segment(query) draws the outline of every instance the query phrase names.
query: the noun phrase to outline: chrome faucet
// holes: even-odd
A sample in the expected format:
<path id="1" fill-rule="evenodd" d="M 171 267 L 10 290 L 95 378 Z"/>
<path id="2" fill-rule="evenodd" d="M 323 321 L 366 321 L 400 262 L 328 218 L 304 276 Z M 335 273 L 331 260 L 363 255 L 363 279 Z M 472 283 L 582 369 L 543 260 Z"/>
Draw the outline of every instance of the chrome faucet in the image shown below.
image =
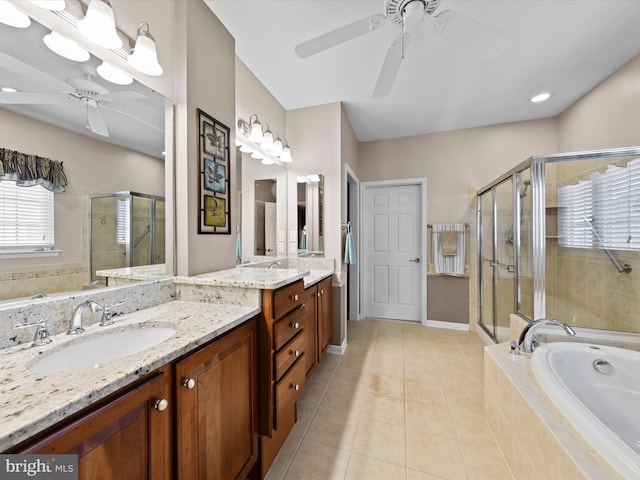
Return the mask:
<path id="1" fill-rule="evenodd" d="M 526 353 L 532 353 L 540 344 L 539 337 L 534 333 L 540 326 L 547 325 L 557 325 L 563 328 L 566 334 L 573 337 L 576 333 L 569 325 L 559 320 L 551 318 L 545 318 L 543 319 L 539 319 L 529 323 L 522 331 L 517 345 L 518 351 Z M 512 351 L 515 349 L 512 345 Z"/>
<path id="2" fill-rule="evenodd" d="M 268 269 L 278 268 L 282 267 L 282 263 L 278 261 L 276 261 L 269 265 Z"/>
<path id="3" fill-rule="evenodd" d="M 102 310 L 102 307 L 96 302 L 92 300 L 86 300 L 77 306 L 73 311 L 72 316 L 67 333 L 69 335 L 77 334 L 84 331 L 82 320 L 82 313 L 85 307 L 88 307 L 92 313 Z"/>

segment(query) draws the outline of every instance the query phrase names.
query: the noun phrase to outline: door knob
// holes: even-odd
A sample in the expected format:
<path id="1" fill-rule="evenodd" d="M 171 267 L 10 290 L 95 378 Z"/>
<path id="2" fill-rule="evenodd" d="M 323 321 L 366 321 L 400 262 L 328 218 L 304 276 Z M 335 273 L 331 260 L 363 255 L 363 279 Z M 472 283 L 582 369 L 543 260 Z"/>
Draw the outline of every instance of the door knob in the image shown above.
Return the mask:
<path id="1" fill-rule="evenodd" d="M 419 263 L 420 261 L 420 259 L 419 258 L 416 258 L 408 260 L 413 263 Z"/>
<path id="2" fill-rule="evenodd" d="M 167 408 L 168 404 L 168 400 L 164 399 L 160 399 L 155 402 L 154 407 L 155 408 L 159 411 L 163 411 Z"/>

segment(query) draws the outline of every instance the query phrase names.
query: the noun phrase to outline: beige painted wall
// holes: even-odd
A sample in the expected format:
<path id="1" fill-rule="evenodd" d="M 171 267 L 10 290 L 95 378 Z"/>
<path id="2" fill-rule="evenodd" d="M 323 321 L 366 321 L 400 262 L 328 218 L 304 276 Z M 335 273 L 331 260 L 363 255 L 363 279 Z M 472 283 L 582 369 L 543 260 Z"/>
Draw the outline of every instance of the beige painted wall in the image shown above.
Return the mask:
<path id="1" fill-rule="evenodd" d="M 88 249 L 88 194 L 128 191 L 164 196 L 164 162 L 160 160 L 5 110 L 0 108 L 0 146 L 26 153 L 41 155 L 62 162 L 69 184 L 63 193 L 55 194 L 54 201 L 55 233 L 55 248 L 63 251 L 59 256 L 0 260 L 0 298 L 11 298 L 17 296 L 26 296 L 43 291 L 47 293 L 78 289 L 88 281 L 89 256 Z"/>
<path id="2" fill-rule="evenodd" d="M 230 128 L 230 172 L 236 171 L 235 129 L 235 40 L 202 1 L 191 0 L 183 2 L 175 2 L 175 49 L 176 55 L 174 77 L 175 91 L 174 95 L 176 124 L 175 132 L 176 250 L 176 274 L 188 276 L 233 267 L 235 263 L 235 238 L 233 225 L 237 225 L 236 197 L 237 179 L 232 177 L 229 198 L 231 206 L 231 234 L 198 234 L 199 213 L 198 209 L 199 181 L 197 108 L 201 109 Z"/>

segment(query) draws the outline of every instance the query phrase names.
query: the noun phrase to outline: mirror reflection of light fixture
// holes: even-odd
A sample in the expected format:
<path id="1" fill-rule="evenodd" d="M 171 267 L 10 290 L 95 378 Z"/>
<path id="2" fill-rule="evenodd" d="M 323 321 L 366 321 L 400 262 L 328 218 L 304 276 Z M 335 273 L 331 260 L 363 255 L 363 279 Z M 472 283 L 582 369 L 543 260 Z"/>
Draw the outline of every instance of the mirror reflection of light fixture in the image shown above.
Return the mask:
<path id="1" fill-rule="evenodd" d="M 26 28 L 30 26 L 31 22 L 29 16 L 19 10 L 7 0 L 0 0 L 0 22 L 7 25 L 18 28 Z"/>
<path id="2" fill-rule="evenodd" d="M 148 23 L 144 22 L 139 24 L 137 31 L 137 36 L 133 52 L 127 60 L 132 67 L 141 72 L 151 76 L 157 76 L 162 75 L 163 70 L 157 59 L 157 51 L 154 37 L 150 33 Z"/>
<path id="3" fill-rule="evenodd" d="M 28 0 L 33 4 L 45 9 L 53 11 L 59 11 L 65 9 L 65 0 Z"/>
<path id="4" fill-rule="evenodd" d="M 114 14 L 109 0 L 90 0 L 85 17 L 78 21 L 78 30 L 89 40 L 96 44 L 106 48 L 114 49 L 118 49 L 122 47 L 122 41 L 117 33 L 116 28 Z"/>
<path id="5" fill-rule="evenodd" d="M 89 60 L 90 56 L 89 52 L 80 46 L 75 42 L 53 31 L 52 32 L 44 36 L 43 41 L 48 48 L 56 54 L 73 61 L 83 62 Z"/>
<path id="6" fill-rule="evenodd" d="M 120 85 L 128 85 L 133 82 L 133 78 L 128 74 L 122 70 L 103 60 L 102 64 L 97 67 L 97 73 L 104 79 L 112 83 Z"/>

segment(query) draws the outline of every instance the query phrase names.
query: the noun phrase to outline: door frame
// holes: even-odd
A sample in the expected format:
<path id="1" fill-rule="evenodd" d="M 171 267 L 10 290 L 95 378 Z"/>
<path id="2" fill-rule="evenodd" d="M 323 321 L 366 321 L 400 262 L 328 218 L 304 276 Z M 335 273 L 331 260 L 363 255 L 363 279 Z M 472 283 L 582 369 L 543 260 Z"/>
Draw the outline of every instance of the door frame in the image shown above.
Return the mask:
<path id="1" fill-rule="evenodd" d="M 371 188 L 388 187 L 415 186 L 419 187 L 420 196 L 421 214 L 419 219 L 420 239 L 420 256 L 421 260 L 419 266 L 420 270 L 421 312 L 419 321 L 423 325 L 427 326 L 427 220 L 427 177 L 418 177 L 405 179 L 373 181 L 361 182 L 360 194 L 361 216 L 362 220 L 367 215 L 365 197 L 367 190 Z M 362 267 L 361 272 L 366 272 L 369 266 L 368 261 L 369 259 L 362 255 Z M 360 279 L 362 282 L 362 275 Z"/>
<path id="2" fill-rule="evenodd" d="M 356 258 L 360 256 L 361 249 L 360 238 L 361 220 L 360 213 L 360 181 L 353 170 L 345 163 L 345 192 L 349 193 L 348 197 L 349 201 L 344 203 L 344 207 L 343 218 L 350 221 L 356 249 Z M 345 303 L 344 319 L 349 320 L 358 321 L 364 318 L 362 312 L 362 304 L 361 287 L 362 283 L 361 276 L 362 269 L 360 268 L 361 262 L 356 260 L 356 263 L 348 266 L 346 278 L 348 291 L 347 300 Z"/>

